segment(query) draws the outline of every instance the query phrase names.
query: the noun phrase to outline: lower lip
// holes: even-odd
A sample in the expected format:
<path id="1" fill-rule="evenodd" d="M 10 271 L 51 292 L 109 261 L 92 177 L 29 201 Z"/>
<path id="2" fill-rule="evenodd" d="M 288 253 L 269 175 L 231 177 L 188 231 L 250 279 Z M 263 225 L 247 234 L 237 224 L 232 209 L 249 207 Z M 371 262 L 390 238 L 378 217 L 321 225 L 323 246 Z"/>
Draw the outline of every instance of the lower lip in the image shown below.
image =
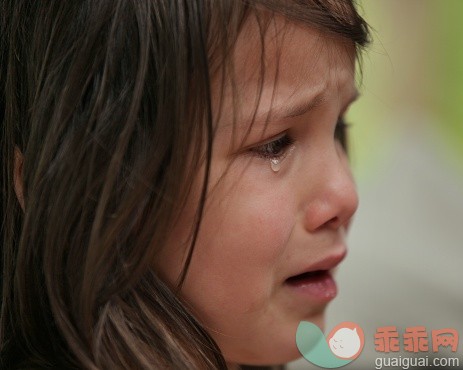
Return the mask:
<path id="1" fill-rule="evenodd" d="M 320 302 L 328 302 L 335 298 L 337 294 L 337 288 L 336 283 L 328 270 L 315 276 L 309 277 L 309 278 L 293 282 L 287 282 L 284 284 L 297 294 L 316 300 Z"/>

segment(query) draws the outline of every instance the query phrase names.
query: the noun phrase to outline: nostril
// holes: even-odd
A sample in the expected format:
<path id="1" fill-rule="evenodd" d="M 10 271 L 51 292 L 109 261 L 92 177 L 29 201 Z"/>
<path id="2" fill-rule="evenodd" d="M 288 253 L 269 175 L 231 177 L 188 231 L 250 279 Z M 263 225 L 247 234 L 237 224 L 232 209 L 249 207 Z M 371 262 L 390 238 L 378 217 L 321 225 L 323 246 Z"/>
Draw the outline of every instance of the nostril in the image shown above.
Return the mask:
<path id="1" fill-rule="evenodd" d="M 340 218 L 337 215 L 326 222 L 325 225 L 328 226 L 334 227 L 336 228 L 340 226 L 341 224 Z"/>

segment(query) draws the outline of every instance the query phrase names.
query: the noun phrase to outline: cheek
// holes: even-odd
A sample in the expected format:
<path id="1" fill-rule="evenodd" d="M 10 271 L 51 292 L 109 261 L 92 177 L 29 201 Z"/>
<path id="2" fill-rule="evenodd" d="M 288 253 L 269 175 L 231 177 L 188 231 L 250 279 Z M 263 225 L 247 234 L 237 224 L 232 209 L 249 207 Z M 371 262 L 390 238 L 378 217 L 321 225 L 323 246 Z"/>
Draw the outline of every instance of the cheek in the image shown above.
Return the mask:
<path id="1" fill-rule="evenodd" d="M 271 301 L 282 258 L 295 221 L 294 209 L 288 196 L 280 189 L 263 188 L 258 181 L 243 181 L 230 192 L 224 188 L 217 188 L 206 210 L 184 291 L 189 298 L 203 308 L 207 307 L 204 311 L 210 314 L 228 312 L 236 314 L 259 310 L 264 307 Z"/>
<path id="2" fill-rule="evenodd" d="M 270 181 L 268 167 L 258 171 L 249 170 L 242 174 L 230 167 L 228 174 L 214 189 L 205 208 L 200 230 L 186 278 L 181 290 L 181 294 L 189 309 L 216 341 L 227 359 L 247 359 L 268 361 L 270 354 L 282 359 L 289 354 L 292 360 L 298 355 L 294 342 L 294 334 L 300 319 L 282 298 L 282 280 L 286 276 L 290 242 L 297 218 L 297 199 L 289 181 Z M 176 229 L 158 262 L 159 270 L 172 285 L 180 273 L 187 248 L 184 241 L 192 223 L 194 212 L 189 203 Z M 267 343 L 269 337 L 279 339 Z M 239 179 L 238 183 L 228 179 Z M 320 318 L 312 314 L 312 319 Z"/>

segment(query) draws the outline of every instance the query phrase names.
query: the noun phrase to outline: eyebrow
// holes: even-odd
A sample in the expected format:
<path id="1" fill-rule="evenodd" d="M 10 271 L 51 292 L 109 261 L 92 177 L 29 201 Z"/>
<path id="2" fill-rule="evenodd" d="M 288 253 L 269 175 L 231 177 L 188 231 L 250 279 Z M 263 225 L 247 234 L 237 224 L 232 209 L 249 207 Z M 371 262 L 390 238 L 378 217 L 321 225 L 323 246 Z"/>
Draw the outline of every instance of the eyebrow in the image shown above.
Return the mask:
<path id="1" fill-rule="evenodd" d="M 288 106 L 286 105 L 278 107 L 273 107 L 268 111 L 262 115 L 270 118 L 270 120 L 278 120 L 288 118 L 292 118 L 297 117 L 303 115 L 319 106 L 325 101 L 325 97 L 323 93 L 320 93 L 313 98 L 309 100 L 301 101 L 293 105 Z"/>
<path id="2" fill-rule="evenodd" d="M 256 117 L 256 121 L 259 121 L 261 119 L 266 119 L 269 121 L 276 121 L 284 119 L 298 117 L 303 115 L 313 110 L 323 104 L 326 99 L 323 91 L 310 100 L 304 100 L 297 103 L 293 105 L 284 105 L 270 108 L 267 112 L 263 112 Z M 356 100 L 358 99 L 360 95 L 356 89 L 343 108 L 343 111 Z"/>
<path id="3" fill-rule="evenodd" d="M 268 111 L 260 113 L 254 117 L 254 123 L 265 122 L 269 123 L 273 121 L 277 121 L 290 118 L 298 117 L 303 115 L 318 107 L 324 103 L 326 99 L 324 92 L 324 90 L 309 100 L 303 100 L 293 105 L 283 105 L 270 108 Z M 349 106 L 361 96 L 359 92 L 356 88 L 350 98 L 342 108 L 341 116 Z M 223 128 L 233 126 L 231 125 L 225 125 Z"/>

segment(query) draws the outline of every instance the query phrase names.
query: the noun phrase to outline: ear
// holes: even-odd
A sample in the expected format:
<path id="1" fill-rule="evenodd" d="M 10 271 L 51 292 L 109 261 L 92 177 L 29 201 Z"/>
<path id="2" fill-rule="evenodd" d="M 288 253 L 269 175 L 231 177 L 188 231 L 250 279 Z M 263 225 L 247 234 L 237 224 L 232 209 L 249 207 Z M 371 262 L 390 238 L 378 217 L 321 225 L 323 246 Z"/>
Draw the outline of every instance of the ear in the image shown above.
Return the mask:
<path id="1" fill-rule="evenodd" d="M 15 145 L 14 152 L 14 179 L 13 177 L 14 185 L 14 189 L 18 200 L 23 211 L 23 213 L 25 209 L 24 205 L 23 184 L 23 167 L 24 157 L 20 149 Z"/>

